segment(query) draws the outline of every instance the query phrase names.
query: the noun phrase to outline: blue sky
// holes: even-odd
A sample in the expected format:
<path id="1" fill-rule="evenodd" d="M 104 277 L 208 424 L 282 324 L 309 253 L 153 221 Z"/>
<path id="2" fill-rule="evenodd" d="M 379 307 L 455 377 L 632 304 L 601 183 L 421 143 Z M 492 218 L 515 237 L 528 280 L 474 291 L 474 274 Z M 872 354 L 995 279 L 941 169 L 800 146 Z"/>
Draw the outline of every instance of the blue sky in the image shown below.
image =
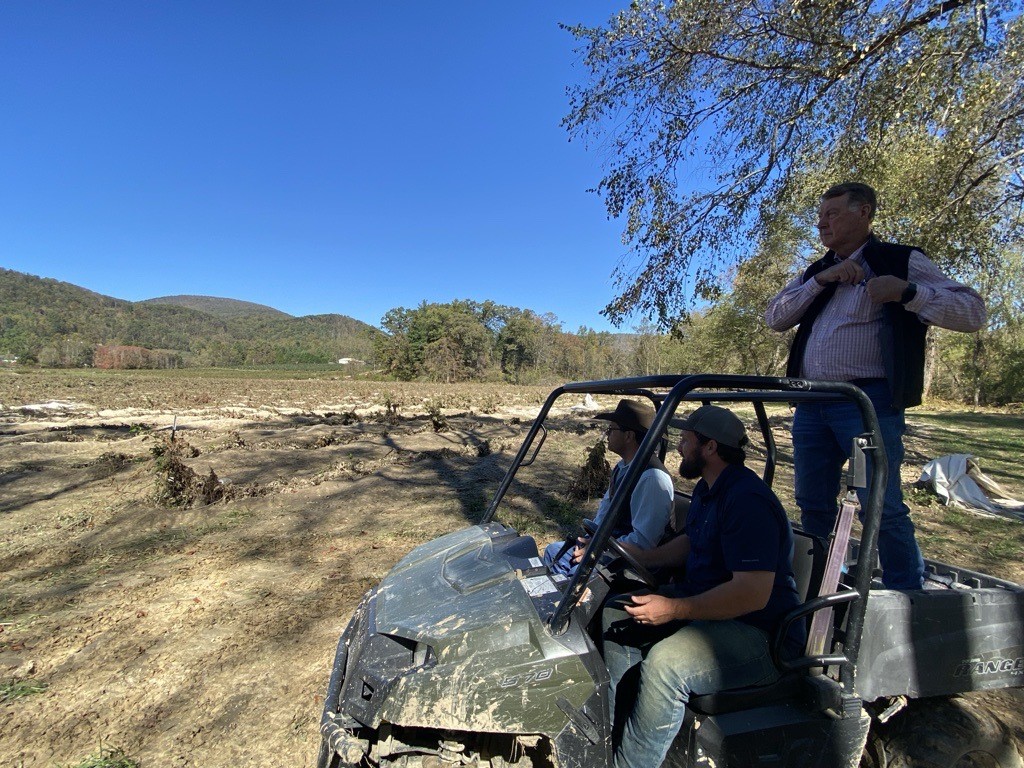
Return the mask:
<path id="1" fill-rule="evenodd" d="M 557 23 L 602 23 L 627 1 L 547 0 L 373 3 L 164 0 L 149 2 L 5 0 L 0 12 L 0 265 L 130 300 L 177 294 L 213 295 L 259 302 L 295 315 L 337 312 L 376 324 L 389 308 L 460 299 L 490 300 L 557 315 L 566 330 L 612 328 L 598 312 L 615 294 L 611 273 L 626 252 L 620 240 L 622 223 L 608 220 L 602 202 L 593 192 L 608 157 L 569 138 L 559 123 L 568 108 L 565 87 L 585 76 L 573 40 Z"/>

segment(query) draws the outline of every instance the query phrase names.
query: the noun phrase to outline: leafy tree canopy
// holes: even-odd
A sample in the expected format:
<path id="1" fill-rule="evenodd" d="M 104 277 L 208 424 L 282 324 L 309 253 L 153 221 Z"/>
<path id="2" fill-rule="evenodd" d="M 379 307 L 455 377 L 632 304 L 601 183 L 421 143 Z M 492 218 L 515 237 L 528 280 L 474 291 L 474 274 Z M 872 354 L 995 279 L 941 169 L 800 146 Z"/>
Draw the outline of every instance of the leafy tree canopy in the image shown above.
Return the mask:
<path id="1" fill-rule="evenodd" d="M 509 380 L 519 381 L 526 370 L 536 368 L 539 363 L 540 336 L 559 332 L 556 318 L 539 316 L 531 311 L 500 305 L 490 301 L 480 302 L 457 300 L 446 304 L 423 302 L 417 309 L 393 308 L 383 318 L 380 325 L 385 332 L 376 341 L 376 357 L 383 368 L 399 378 L 410 379 L 424 377 L 446 382 L 484 378 L 495 363 Z"/>
<path id="2" fill-rule="evenodd" d="M 920 245 L 954 272 L 980 269 L 988 254 L 1004 253 L 1020 242 L 1024 180 L 1021 175 L 1024 80 L 1020 0 L 945 0 L 883 0 L 866 4 L 840 0 L 693 0 L 676 3 L 636 0 L 602 27 L 569 29 L 581 42 L 590 81 L 571 91 L 571 111 L 563 122 L 573 136 L 600 142 L 609 154 L 609 165 L 597 188 L 613 217 L 625 216 L 624 241 L 639 258 L 622 263 L 615 273 L 621 293 L 604 311 L 615 323 L 638 311 L 668 327 L 699 299 L 716 299 L 728 269 L 764 248 L 790 251 L 811 243 L 811 214 L 825 188 L 838 181 L 861 180 L 877 187 L 884 206 L 878 224 L 883 235 Z"/>

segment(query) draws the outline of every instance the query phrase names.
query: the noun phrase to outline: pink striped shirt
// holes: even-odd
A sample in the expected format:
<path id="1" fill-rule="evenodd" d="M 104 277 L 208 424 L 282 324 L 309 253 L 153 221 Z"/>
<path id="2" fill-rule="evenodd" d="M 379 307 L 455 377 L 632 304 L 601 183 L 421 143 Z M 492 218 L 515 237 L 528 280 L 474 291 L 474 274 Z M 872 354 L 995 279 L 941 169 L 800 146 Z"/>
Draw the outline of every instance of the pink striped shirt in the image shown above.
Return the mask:
<path id="1" fill-rule="evenodd" d="M 802 360 L 801 374 L 803 378 L 847 381 L 865 378 L 883 378 L 885 374 L 879 337 L 883 322 L 883 304 L 873 304 L 864 285 L 839 284 L 834 295 L 814 322 Z M 961 332 L 974 332 L 982 327 L 986 318 L 985 302 L 975 290 L 949 279 L 922 252 L 911 251 L 908 266 L 908 280 L 917 284 L 917 294 L 904 306 L 927 324 Z M 765 316 L 767 324 L 774 330 L 785 331 L 797 325 L 812 302 L 825 288 L 812 278 L 803 283 L 800 275 L 793 280 L 769 302 Z M 862 256 L 863 246 L 848 257 L 863 267 L 866 281 L 875 276 Z"/>

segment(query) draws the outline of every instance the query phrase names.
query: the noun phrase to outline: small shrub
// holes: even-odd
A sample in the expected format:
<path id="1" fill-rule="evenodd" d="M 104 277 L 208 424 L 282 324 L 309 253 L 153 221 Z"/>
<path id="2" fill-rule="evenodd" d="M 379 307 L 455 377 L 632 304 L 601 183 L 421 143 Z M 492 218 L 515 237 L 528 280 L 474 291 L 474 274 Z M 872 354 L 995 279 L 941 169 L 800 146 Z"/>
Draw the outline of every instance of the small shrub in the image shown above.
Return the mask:
<path id="1" fill-rule="evenodd" d="M 398 409 L 400 404 L 391 393 L 385 393 L 383 397 L 383 403 L 385 410 L 383 421 L 388 424 L 397 424 L 399 420 Z"/>
<path id="2" fill-rule="evenodd" d="M 589 450 L 585 462 L 571 482 L 567 490 L 568 498 L 573 501 L 581 502 L 603 494 L 610 481 L 610 470 L 605 458 L 606 452 L 604 440 L 598 440 Z"/>
<path id="3" fill-rule="evenodd" d="M 109 477 L 119 472 L 135 460 L 131 457 L 122 453 L 111 452 L 102 454 L 96 461 L 93 466 L 94 472 L 101 477 Z"/>
<path id="4" fill-rule="evenodd" d="M 329 412 L 325 413 L 322 419 L 323 423 L 333 426 L 338 425 L 347 426 L 360 421 L 359 417 L 354 410 L 349 410 L 341 413 Z"/>
<path id="5" fill-rule="evenodd" d="M 502 402 L 500 396 L 489 394 L 481 397 L 476 404 L 477 409 L 482 413 L 488 414 L 497 412 L 501 406 Z"/>
<path id="6" fill-rule="evenodd" d="M 194 458 L 200 455 L 201 451 L 184 440 L 176 438 L 172 436 L 165 436 L 150 449 L 151 454 L 156 458 L 159 459 L 167 454 L 172 453 L 180 457 L 190 458 Z"/>
<path id="7" fill-rule="evenodd" d="M 450 427 L 441 410 L 441 405 L 435 400 L 431 400 L 426 403 L 427 413 L 431 421 L 434 431 L 437 433 L 448 431 Z"/>
<path id="8" fill-rule="evenodd" d="M 201 478 L 188 466 L 182 461 L 182 456 L 193 457 L 199 453 L 184 441 L 169 439 L 153 447 L 153 452 L 156 457 L 156 468 L 158 477 L 156 499 L 158 504 L 171 507 L 190 508 L 199 503 L 205 505 L 221 500 L 225 495 L 225 487 L 211 467 L 207 477 Z"/>

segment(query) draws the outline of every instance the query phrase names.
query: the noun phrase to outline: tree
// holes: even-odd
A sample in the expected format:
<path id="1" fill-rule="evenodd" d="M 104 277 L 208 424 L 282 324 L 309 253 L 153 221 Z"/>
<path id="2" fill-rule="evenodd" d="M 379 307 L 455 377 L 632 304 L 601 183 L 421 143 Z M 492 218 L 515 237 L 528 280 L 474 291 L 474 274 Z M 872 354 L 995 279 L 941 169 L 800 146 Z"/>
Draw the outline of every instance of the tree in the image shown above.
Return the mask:
<path id="1" fill-rule="evenodd" d="M 394 308 L 383 317 L 381 325 L 385 333 L 375 340 L 375 351 L 378 361 L 385 370 L 398 378 L 408 380 L 423 377 L 446 382 L 482 378 L 489 366 L 494 339 L 491 331 L 484 322 L 486 315 L 482 306 L 470 301 L 454 301 L 448 304 L 422 303 L 417 309 Z M 489 303 L 486 308 L 488 313 L 495 305 Z"/>
<path id="2" fill-rule="evenodd" d="M 381 320 L 381 326 L 384 332 L 374 339 L 374 354 L 377 361 L 384 371 L 400 379 L 413 379 L 417 374 L 417 366 L 413 356 L 408 336 L 414 310 L 399 307 L 389 310 Z"/>
<path id="3" fill-rule="evenodd" d="M 1002 405 L 1021 402 L 1024 391 L 1024 251 L 1002 253 L 996 260 L 984 263 L 973 277 L 988 306 L 988 324 L 984 331 L 971 335 L 941 332 L 931 337 L 929 381 L 933 393 L 940 397 L 987 405 Z"/>
<path id="4" fill-rule="evenodd" d="M 497 336 L 497 350 L 502 372 L 508 380 L 514 383 L 525 383 L 527 372 L 538 365 L 542 338 L 545 329 L 542 320 L 529 310 L 517 312 L 508 317 Z"/>
<path id="5" fill-rule="evenodd" d="M 662 374 L 662 339 L 655 325 L 645 322 L 634 328 L 635 336 L 635 345 L 634 349 L 635 367 L 638 373 L 645 375 Z"/>
<path id="6" fill-rule="evenodd" d="M 621 293 L 604 311 L 616 323 L 637 310 L 668 327 L 698 299 L 717 300 L 729 267 L 752 255 L 773 227 L 804 218 L 830 183 L 857 178 L 880 188 L 894 233 L 927 243 L 945 266 L 967 266 L 995 240 L 1002 248 L 1021 241 L 1024 75 L 1020 0 L 988 5 L 980 0 L 884 0 L 869 4 L 838 0 L 693 0 L 675 3 L 636 0 L 603 27 L 570 29 L 581 42 L 591 81 L 571 91 L 571 111 L 563 122 L 574 137 L 598 138 L 611 150 L 610 166 L 597 188 L 613 217 L 625 216 L 624 241 L 639 254 L 640 266 L 628 263 L 615 273 Z M 980 247 L 963 247 L 976 236 Z"/>
<path id="7" fill-rule="evenodd" d="M 788 273 L 788 259 L 779 258 L 769 248 L 761 251 L 738 267 L 731 291 L 707 313 L 702 329 L 710 338 L 710 345 L 716 348 L 722 371 L 760 375 L 783 375 L 791 337 L 771 330 L 764 321 L 764 309 L 768 301 L 790 277 Z"/>

